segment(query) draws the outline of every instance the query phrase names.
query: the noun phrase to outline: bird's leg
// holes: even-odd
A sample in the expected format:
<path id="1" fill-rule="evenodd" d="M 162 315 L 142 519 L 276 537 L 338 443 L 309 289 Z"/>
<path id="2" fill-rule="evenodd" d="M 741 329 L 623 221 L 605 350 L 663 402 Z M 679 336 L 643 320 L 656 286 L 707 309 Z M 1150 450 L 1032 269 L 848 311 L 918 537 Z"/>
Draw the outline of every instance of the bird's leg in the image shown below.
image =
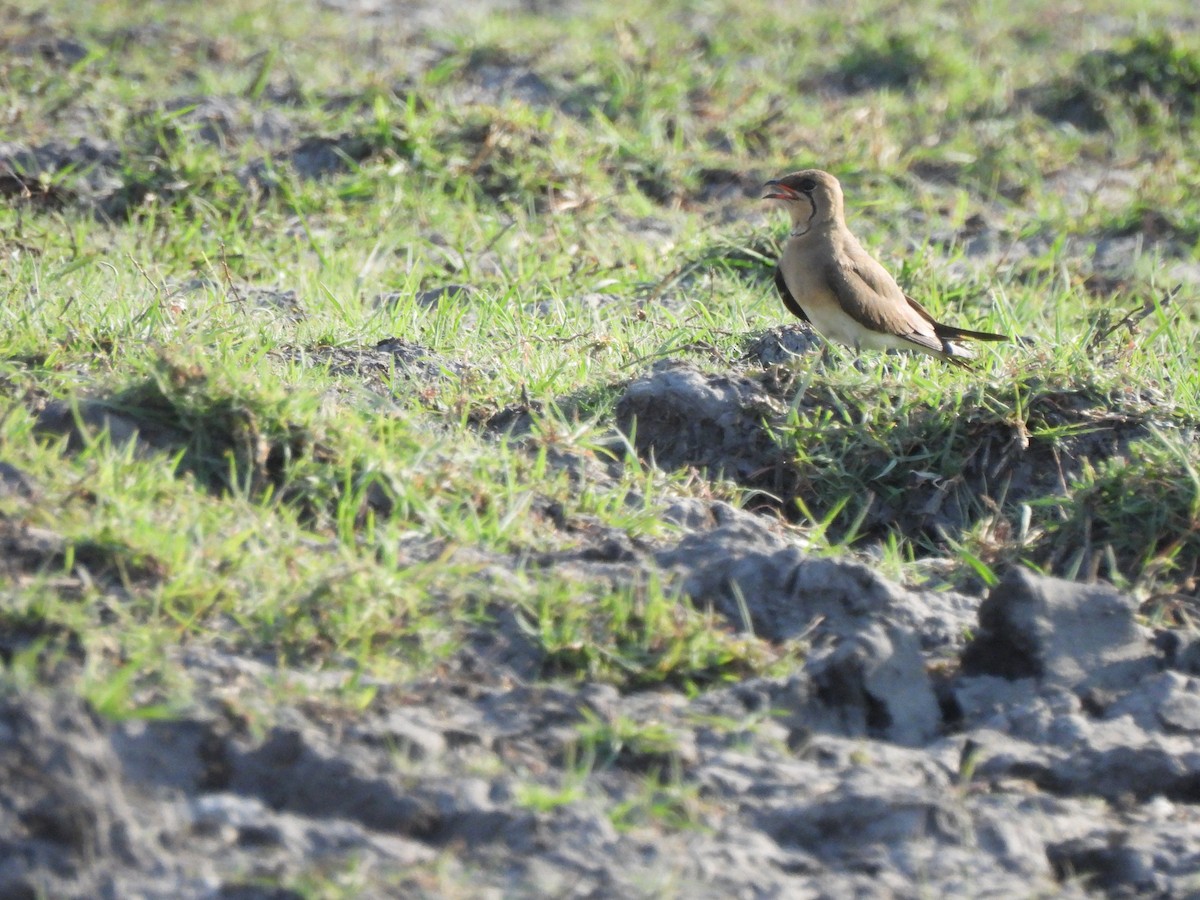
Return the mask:
<path id="1" fill-rule="evenodd" d="M 867 372 L 867 368 L 861 352 L 861 346 L 856 340 L 854 348 L 854 358 L 852 363 L 858 372 L 863 373 Z"/>
<path id="2" fill-rule="evenodd" d="M 822 348 L 820 356 L 820 363 L 823 369 L 829 369 L 832 361 L 832 356 L 833 352 L 831 343 L 828 339 L 822 338 Z"/>

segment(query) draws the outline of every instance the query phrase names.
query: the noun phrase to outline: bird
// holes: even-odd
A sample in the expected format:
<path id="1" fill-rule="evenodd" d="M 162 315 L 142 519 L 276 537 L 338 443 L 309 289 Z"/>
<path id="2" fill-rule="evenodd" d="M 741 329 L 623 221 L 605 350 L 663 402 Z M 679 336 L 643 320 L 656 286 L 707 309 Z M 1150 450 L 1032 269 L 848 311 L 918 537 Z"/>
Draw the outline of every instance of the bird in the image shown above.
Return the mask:
<path id="1" fill-rule="evenodd" d="M 856 350 L 916 350 L 963 367 L 976 353 L 960 340 L 1006 341 L 1006 335 L 964 329 L 938 322 L 917 301 L 906 295 L 889 272 L 864 249 L 845 224 L 843 191 L 837 177 L 818 169 L 806 169 L 766 182 L 764 200 L 785 201 L 793 224 L 774 273 L 776 287 L 787 310 L 812 326 L 827 340 L 835 341 Z"/>

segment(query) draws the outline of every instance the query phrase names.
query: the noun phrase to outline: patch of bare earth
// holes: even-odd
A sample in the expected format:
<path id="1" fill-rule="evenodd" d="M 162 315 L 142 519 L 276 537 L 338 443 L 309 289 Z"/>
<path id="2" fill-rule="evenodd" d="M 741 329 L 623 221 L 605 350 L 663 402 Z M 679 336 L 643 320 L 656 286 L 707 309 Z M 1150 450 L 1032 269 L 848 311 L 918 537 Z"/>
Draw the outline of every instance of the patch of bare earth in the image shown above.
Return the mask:
<path id="1" fill-rule="evenodd" d="M 428 882 L 436 859 L 440 878 L 522 895 L 555 890 L 626 896 L 651 895 L 669 886 L 692 895 L 846 893 L 967 890 L 1001 895 L 1068 890 L 1083 871 L 1137 893 L 1183 886 L 1198 862 L 1197 765 L 1192 648 L 1154 643 L 1136 620 L 1133 601 L 1108 588 L 1071 584 L 1016 570 L 984 598 L 902 589 L 855 563 L 808 558 L 791 537 L 750 514 L 715 507 L 686 515 L 693 531 L 658 548 L 631 548 L 629 560 L 673 572 L 691 603 L 709 604 L 779 640 L 803 635 L 812 645 L 805 664 L 789 677 L 745 679 L 691 696 L 667 690 L 621 692 L 605 684 L 546 683 L 481 647 L 483 667 L 405 685 L 380 684 L 370 707 L 352 714 L 311 704 L 270 707 L 267 730 L 251 729 L 223 703 L 204 702 L 187 718 L 147 722 L 100 721 L 75 699 L 27 690 L 7 693 L 0 711 L 0 764 L 8 785 L 0 809 L 10 851 L 3 875 L 7 890 L 75 897 L 246 891 L 264 878 L 287 883 L 353 860 L 369 881 L 417 896 L 437 896 L 448 884 Z M 236 697 L 239 708 L 267 702 L 262 685 L 322 678 L 195 647 L 175 659 L 196 680 L 202 698 Z M 582 754 L 592 761 L 585 792 L 551 805 L 531 801 L 564 791 Z M 698 827 L 671 826 L 674 815 Z"/>

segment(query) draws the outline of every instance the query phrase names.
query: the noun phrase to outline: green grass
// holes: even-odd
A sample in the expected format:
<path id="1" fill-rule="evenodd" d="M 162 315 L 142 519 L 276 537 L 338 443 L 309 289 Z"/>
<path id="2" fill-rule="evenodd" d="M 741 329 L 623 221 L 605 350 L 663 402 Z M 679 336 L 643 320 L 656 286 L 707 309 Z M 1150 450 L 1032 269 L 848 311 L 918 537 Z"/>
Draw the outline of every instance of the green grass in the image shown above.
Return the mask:
<path id="1" fill-rule="evenodd" d="M 1200 391 L 1193 283 L 1136 327 L 1093 341 L 1114 318 L 1173 287 L 1168 264 L 1196 261 L 1198 226 L 1195 83 L 1200 45 L 1153 30 L 1156 15 L 1188 15 L 1188 3 L 1118 4 L 1065 26 L 1040 5 L 924 4 L 910 13 L 867 1 L 839 12 L 719 1 L 683 8 L 632 2 L 564 17 L 482 16 L 407 38 L 398 27 L 262 0 L 155 6 L 108 2 L 87 7 L 50 0 L 46 19 L 16 15 L 0 27 L 0 48 L 69 35 L 85 49 L 74 63 L 36 52 L 0 53 L 0 124 L 9 140 L 29 148 L 90 135 L 115 163 L 20 173 L 0 214 L 0 458 L 36 481 L 39 497 L 0 496 L 2 522 L 58 534 L 62 546 L 0 569 L 0 611 L 30 635 L 5 663 L 23 679 L 69 680 L 109 715 L 160 715 L 197 701 L 177 649 L 199 643 L 345 676 L 330 702 L 370 704 L 370 678 L 412 679 L 435 669 L 507 609 L 541 653 L 541 675 L 695 689 L 797 664 L 798 659 L 679 599 L 672 584 L 654 577 L 617 585 L 530 560 L 577 550 L 606 528 L 631 541 L 671 541 L 662 511 L 681 495 L 759 504 L 758 484 L 732 484 L 713 473 L 665 473 L 627 455 L 611 432 L 621 387 L 663 357 L 767 381 L 788 414 L 767 424 L 788 461 L 791 487 L 773 508 L 820 552 L 882 551 L 889 575 L 920 580 L 934 559 L 959 583 L 1019 560 L 1071 577 L 1103 576 L 1144 595 L 1196 596 Z M 987 350 L 980 368 L 965 373 L 919 358 L 804 359 L 782 374 L 739 361 L 752 338 L 787 319 L 770 286 L 770 264 L 786 225 L 751 196 L 708 191 L 717 172 L 744 176 L 748 185 L 808 164 L 833 169 L 845 183 L 853 228 L 914 294 L 945 319 L 1031 339 Z M 153 449 L 96 434 L 57 436 L 35 426 L 52 402 L 124 418 L 161 439 Z M 1088 270 L 1087 244 L 1151 230 L 1168 238 L 1118 279 L 1098 282 Z M 392 336 L 429 349 L 433 368 L 343 366 Z M 1136 190 L 1082 199 L 1063 174 L 1133 173 Z M 485 426 L 501 410 L 529 411 L 531 430 L 507 436 Z M 996 233 L 997 251 L 979 260 L 965 249 L 978 218 Z M 1056 117 L 1066 104 L 1100 110 L 1086 129 Z M 474 289 L 426 307 L 418 293 L 453 283 Z M 215 96 L 228 106 L 216 126 L 202 102 Z M 508 76 L 525 78 L 515 97 L 494 88 Z"/>

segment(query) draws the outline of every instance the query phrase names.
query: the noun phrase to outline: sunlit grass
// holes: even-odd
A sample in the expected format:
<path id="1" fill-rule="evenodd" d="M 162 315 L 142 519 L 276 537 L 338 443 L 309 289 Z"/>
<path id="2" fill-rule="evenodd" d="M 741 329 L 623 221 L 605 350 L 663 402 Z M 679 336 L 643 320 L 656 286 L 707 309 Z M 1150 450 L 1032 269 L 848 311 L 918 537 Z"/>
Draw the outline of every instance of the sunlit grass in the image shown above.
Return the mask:
<path id="1" fill-rule="evenodd" d="M 1197 47 L 1153 32 L 1151 11 L 1111 32 L 1126 5 L 1070 20 L 1041 6 L 926 5 L 903 13 L 868 2 L 820 10 L 763 3 L 707 3 L 695 14 L 641 1 L 571 14 L 450 17 L 418 33 L 313 6 L 247 1 L 201 5 L 47 4 L 50 26 L 20 15 L 2 26 L 5 40 L 68 33 L 83 46 L 77 60 L 15 53 L 0 64 L 5 138 L 27 149 L 94 138 L 115 164 L 40 170 L 0 210 L 0 457 L 37 483 L 39 497 L 0 496 L 3 519 L 57 534 L 63 545 L 0 586 L 6 615 L 44 623 L 36 652 L 9 664 L 32 678 L 67 677 L 45 659 L 83 651 L 74 682 L 106 714 L 165 714 L 192 702 L 187 676 L 168 651 L 194 641 L 261 656 L 280 666 L 347 672 L 340 702 L 370 703 L 370 679 L 418 677 L 450 659 L 503 608 L 518 618 L 546 676 L 694 690 L 799 664 L 799 655 L 756 640 L 710 611 L 694 609 L 656 572 L 615 584 L 529 563 L 585 546 L 590 528 L 650 543 L 676 539 L 661 512 L 676 497 L 748 499 L 755 487 L 714 481 L 717 473 L 660 473 L 611 431 L 622 386 L 664 358 L 769 381 L 787 415 L 769 423 L 797 485 L 773 507 L 814 553 L 868 553 L 894 579 L 987 580 L 1018 560 L 1072 577 L 1102 577 L 1145 594 L 1195 595 L 1195 428 L 1200 418 L 1192 283 L 1167 305 L 1177 266 L 1194 266 L 1200 219 L 1194 109 L 1187 100 Z M 752 338 L 787 319 L 771 289 L 770 266 L 785 224 L 758 201 L 757 182 L 802 165 L 822 165 L 843 178 L 853 229 L 911 293 L 946 320 L 1029 338 L 986 350 L 978 369 L 965 373 L 919 358 L 803 358 L 771 377 L 743 356 Z M 1096 46 L 1132 52 L 1150 87 L 1109 84 L 1138 103 L 1104 105 L 1104 128 L 1080 129 L 1041 101 L 1078 83 Z M 91 434 L 80 447 L 34 427 L 47 402 L 128 415 L 141 429 L 169 432 L 157 451 Z M 1101 244 L 1131 238 L 1127 273 L 1092 272 Z M 430 365 L 409 369 L 374 348 L 390 338 L 421 348 Z M 1115 452 L 1083 451 L 1089 432 L 1131 425 Z M 1005 482 L 1024 453 L 1034 458 L 1034 488 Z M 622 823 L 658 818 L 653 791 Z M 490 426 L 502 412 L 525 424 L 512 435 Z M 1136 330 L 1108 327 L 1148 303 Z M 665 803 L 667 821 L 692 803 L 685 795 Z M 534 807 L 573 799 L 529 796 Z"/>

